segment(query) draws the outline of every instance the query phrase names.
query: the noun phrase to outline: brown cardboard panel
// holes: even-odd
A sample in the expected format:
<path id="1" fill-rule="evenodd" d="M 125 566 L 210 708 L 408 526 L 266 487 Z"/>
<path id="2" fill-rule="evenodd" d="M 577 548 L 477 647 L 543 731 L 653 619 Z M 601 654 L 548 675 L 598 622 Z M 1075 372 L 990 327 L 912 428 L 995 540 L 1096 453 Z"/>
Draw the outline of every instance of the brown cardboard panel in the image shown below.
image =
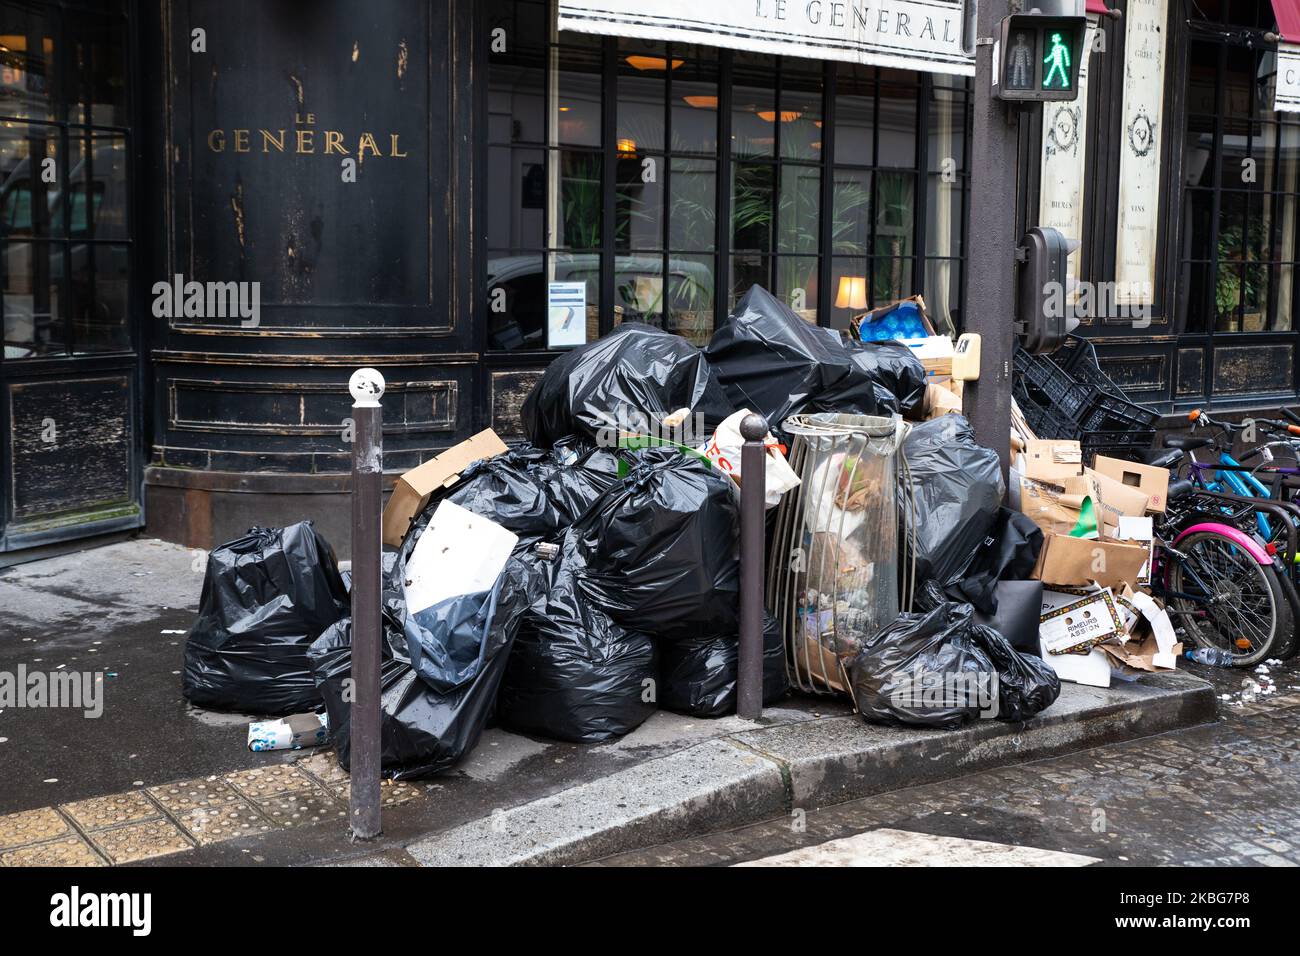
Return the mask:
<path id="1" fill-rule="evenodd" d="M 1077 538 L 1055 533 L 1047 535 L 1033 576 L 1047 584 L 1069 586 L 1084 586 L 1094 582 L 1103 587 L 1121 589 L 1127 584 L 1135 584 L 1142 569 L 1149 557 L 1149 550 L 1146 546 L 1105 540 Z"/>
<path id="2" fill-rule="evenodd" d="M 396 482 L 383 514 L 383 544 L 399 547 L 413 519 L 428 501 L 433 492 L 458 480 L 461 472 L 475 461 L 496 456 L 507 451 L 508 447 L 490 428 L 477 434 L 402 475 Z"/>
<path id="3" fill-rule="evenodd" d="M 1126 486 L 1137 489 L 1148 496 L 1147 511 L 1162 512 L 1166 510 L 1169 479 L 1169 473 L 1166 469 L 1097 455 L 1093 466 L 1093 470 Z"/>

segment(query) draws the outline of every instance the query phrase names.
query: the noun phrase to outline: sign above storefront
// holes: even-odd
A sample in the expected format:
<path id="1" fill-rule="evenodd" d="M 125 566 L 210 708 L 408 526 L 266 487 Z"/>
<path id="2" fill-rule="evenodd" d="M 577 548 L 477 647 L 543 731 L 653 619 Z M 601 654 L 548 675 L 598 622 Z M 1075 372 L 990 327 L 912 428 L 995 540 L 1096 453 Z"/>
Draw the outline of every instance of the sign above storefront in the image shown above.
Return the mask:
<path id="1" fill-rule="evenodd" d="M 1281 41 L 1278 45 L 1276 56 L 1276 69 L 1274 101 L 1274 110 L 1278 112 L 1300 112 L 1300 45 Z"/>
<path id="2" fill-rule="evenodd" d="M 965 0 L 895 0 L 886 4 L 876 0 L 559 0 L 558 26 L 560 30 L 690 43 L 806 58 L 837 60 L 946 74 L 973 75 L 974 62 Z"/>

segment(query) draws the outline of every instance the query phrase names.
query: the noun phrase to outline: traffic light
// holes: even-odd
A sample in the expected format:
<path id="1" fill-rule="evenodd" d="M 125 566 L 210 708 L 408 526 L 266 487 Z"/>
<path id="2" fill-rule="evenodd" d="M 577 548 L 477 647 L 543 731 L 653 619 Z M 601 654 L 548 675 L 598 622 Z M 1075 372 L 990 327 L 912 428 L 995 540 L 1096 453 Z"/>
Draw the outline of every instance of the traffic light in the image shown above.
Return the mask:
<path id="1" fill-rule="evenodd" d="M 1086 16 L 1050 16 L 1038 13 L 1008 15 L 1001 22 L 1001 32 L 995 54 L 997 94 L 1002 100 L 1025 101 L 1075 100 L 1077 96 L 1077 85 L 1087 25 Z"/>
<path id="2" fill-rule="evenodd" d="M 1068 256 L 1080 246 L 1079 240 L 1067 239 L 1059 230 L 1049 227 L 1033 227 L 1025 236 L 1016 251 L 1017 273 L 1014 328 L 1022 348 L 1033 354 L 1043 354 L 1056 351 L 1063 345 L 1066 334 L 1077 327 L 1072 301 L 1076 280 L 1069 277 Z"/>

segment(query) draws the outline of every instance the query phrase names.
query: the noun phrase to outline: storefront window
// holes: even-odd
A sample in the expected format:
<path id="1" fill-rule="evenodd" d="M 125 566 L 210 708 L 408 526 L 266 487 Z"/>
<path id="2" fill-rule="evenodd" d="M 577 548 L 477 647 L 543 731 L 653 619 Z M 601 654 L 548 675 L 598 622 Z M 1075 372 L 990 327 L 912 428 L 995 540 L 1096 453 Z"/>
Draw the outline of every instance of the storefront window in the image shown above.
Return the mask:
<path id="1" fill-rule="evenodd" d="M 1180 252 L 1188 333 L 1279 332 L 1293 329 L 1291 313 L 1296 289 L 1298 210 L 1300 199 L 1300 127 L 1295 114 L 1273 112 L 1274 51 L 1254 46 L 1248 33 L 1223 29 L 1224 25 L 1271 30 L 1271 12 L 1265 25 L 1251 10 L 1248 23 L 1232 20 L 1245 9 L 1212 8 L 1213 25 L 1202 20 L 1192 20 L 1194 40 L 1188 45 L 1187 116 L 1184 133 L 1183 236 Z"/>
<path id="2" fill-rule="evenodd" d="M 604 38 L 554 31 L 554 10 L 542 0 L 495 0 L 487 5 L 488 28 L 503 27 L 508 41 L 489 56 L 485 207 L 489 349 L 542 349 L 575 344 L 571 337 L 555 343 L 547 306 L 557 283 L 584 283 L 588 342 L 623 320 L 648 322 L 705 344 L 719 316 L 754 283 L 767 287 L 807 320 L 844 329 L 856 313 L 922 291 L 946 319 L 960 310 L 969 81 L 893 70 L 623 38 Z"/>
<path id="3" fill-rule="evenodd" d="M 24 4 L 0 3 L 0 236 L 0 291 L 3 295 L 4 358 L 8 360 L 129 349 L 127 298 L 130 254 L 126 165 L 130 139 L 126 124 L 125 23 L 120 4 L 107 4 L 103 16 L 82 12 L 54 24 L 53 14 L 33 11 Z"/>

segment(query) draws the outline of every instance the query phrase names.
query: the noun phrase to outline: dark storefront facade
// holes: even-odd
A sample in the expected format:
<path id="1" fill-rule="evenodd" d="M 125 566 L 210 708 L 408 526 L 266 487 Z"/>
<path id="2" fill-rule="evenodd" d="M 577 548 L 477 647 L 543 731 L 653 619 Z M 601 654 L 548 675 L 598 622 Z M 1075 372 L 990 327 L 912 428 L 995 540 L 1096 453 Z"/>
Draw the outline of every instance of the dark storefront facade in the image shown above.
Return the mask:
<path id="1" fill-rule="evenodd" d="M 122 0 L 108 15 L 77 4 L 2 3 L 6 77 L 4 176 L 17 184 L 32 161 L 53 154 L 60 169 L 43 202 L 23 198 L 27 219 L 6 205 L 4 551 L 9 552 L 133 527 L 200 548 L 250 527 L 311 517 L 346 551 L 349 373 L 366 364 L 384 372 L 386 469 L 397 474 L 486 426 L 519 439 L 519 405 L 557 349 L 635 318 L 704 342 L 740 292 L 756 281 L 773 289 L 809 320 L 842 328 L 867 306 L 924 291 L 937 314 L 960 320 L 970 83 L 965 77 L 556 31 L 554 4 L 525 0 L 437 3 L 327 3 Z M 567 341 L 552 341 L 547 319 L 552 283 L 572 283 L 585 306 Z M 104 48 L 89 59 L 77 40 L 83 31 Z M 189 282 L 203 283 L 204 306 L 189 307 Z M 257 313 L 237 309 L 257 283 Z M 96 198 L 82 214 L 77 183 Z M 39 441 L 51 418 L 56 440 Z"/>
<path id="2" fill-rule="evenodd" d="M 595 338 L 623 320 L 652 322 L 703 345 L 741 291 L 761 282 L 810 321 L 842 329 L 865 308 L 921 292 L 934 316 L 962 327 L 967 225 L 971 80 L 942 72 L 557 30 L 555 0 L 296 2 L 289 0 L 128 0 L 91 4 L 0 1 L 0 159 L 5 347 L 0 366 L 0 562 L 42 547 L 134 528 L 202 548 L 252 526 L 312 518 L 346 551 L 349 373 L 370 364 L 385 374 L 386 470 L 397 474 L 487 426 L 518 439 L 521 401 L 558 349 Z M 1207 403 L 1273 408 L 1297 395 L 1292 305 L 1300 173 L 1295 120 L 1271 111 L 1267 2 L 1131 0 L 1121 19 L 1099 16 L 1106 52 L 1094 52 L 1072 144 L 1066 115 L 1053 112 L 1024 135 L 1020 220 L 1029 225 L 1063 204 L 1052 190 L 1075 189 L 1081 279 L 1130 281 L 1152 264 L 1146 318 L 1100 313 L 1084 322 L 1114 379 L 1164 410 Z M 1038 161 L 1043 131 L 1076 161 L 1074 177 Z M 1158 105 L 1127 102 L 1126 87 L 1151 87 L 1151 42 L 1160 49 Z M 1239 182 L 1241 159 L 1255 160 L 1252 182 Z"/>

